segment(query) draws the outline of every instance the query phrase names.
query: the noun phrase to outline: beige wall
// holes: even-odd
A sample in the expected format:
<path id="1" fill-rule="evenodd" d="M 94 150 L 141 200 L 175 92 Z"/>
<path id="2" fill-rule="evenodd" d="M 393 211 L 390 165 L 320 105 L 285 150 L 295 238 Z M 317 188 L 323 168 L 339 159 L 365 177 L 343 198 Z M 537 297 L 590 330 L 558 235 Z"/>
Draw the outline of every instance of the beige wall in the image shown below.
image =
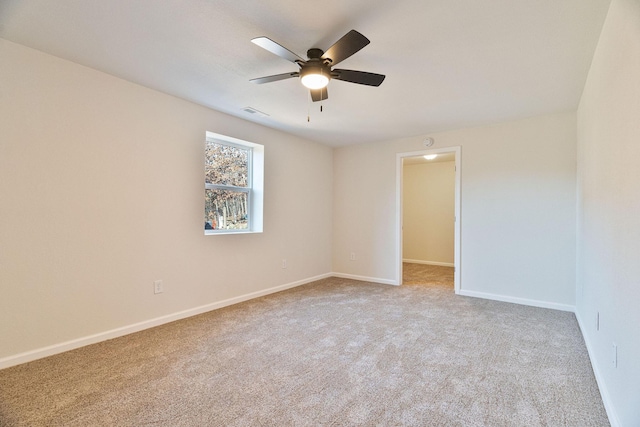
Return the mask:
<path id="1" fill-rule="evenodd" d="M 403 257 L 405 261 L 454 265 L 455 163 L 454 161 L 412 164 L 404 164 L 403 169 Z"/>
<path id="2" fill-rule="evenodd" d="M 331 148 L 253 124 L 0 39 L 0 362 L 7 357 L 113 330 L 197 307 L 331 273 L 332 155 Z M 265 191 L 264 234 L 203 236 L 203 197 L 204 132 L 211 131 L 265 145 Z M 153 280 L 164 280 L 165 293 L 153 295 Z M 281 259 L 288 259 L 288 269 L 281 269 Z"/>
<path id="3" fill-rule="evenodd" d="M 613 426 L 640 426 L 640 240 L 640 79 L 640 3 L 636 0 L 613 0 L 597 47 L 578 111 L 578 269 L 577 312 L 604 400 Z M 612 347 L 615 342 L 618 349 L 616 368 L 612 363 Z M 596 314 L 600 313 L 600 329 L 596 329 Z"/>
<path id="4" fill-rule="evenodd" d="M 571 310 L 575 303 L 575 240 L 576 128 L 575 113 L 561 113 L 482 127 L 432 134 L 436 142 L 432 148 L 461 146 L 461 293 Z M 397 256 L 396 153 L 423 151 L 422 136 L 339 148 L 334 150 L 334 202 L 333 271 L 347 275 L 374 278 L 384 282 L 394 282 L 397 278 Z M 356 261 L 349 260 L 350 251 L 357 254 Z"/>

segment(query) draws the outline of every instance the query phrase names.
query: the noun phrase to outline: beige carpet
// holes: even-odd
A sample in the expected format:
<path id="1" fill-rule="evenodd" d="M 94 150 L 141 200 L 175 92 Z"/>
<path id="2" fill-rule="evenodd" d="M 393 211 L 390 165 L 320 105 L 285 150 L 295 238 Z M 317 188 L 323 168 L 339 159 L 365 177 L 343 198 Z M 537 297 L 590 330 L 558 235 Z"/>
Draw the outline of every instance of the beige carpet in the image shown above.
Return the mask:
<path id="1" fill-rule="evenodd" d="M 457 296 L 446 283 L 391 286 L 331 278 L 153 329 L 0 371 L 0 426 L 338 426 L 347 425 L 392 426 L 607 426 L 608 422 L 575 317 L 569 313 Z"/>
<path id="2" fill-rule="evenodd" d="M 453 293 L 454 285 L 454 271 L 453 267 L 427 265 L 412 263 L 403 263 L 403 284 L 405 285 L 409 284 L 448 287 Z"/>

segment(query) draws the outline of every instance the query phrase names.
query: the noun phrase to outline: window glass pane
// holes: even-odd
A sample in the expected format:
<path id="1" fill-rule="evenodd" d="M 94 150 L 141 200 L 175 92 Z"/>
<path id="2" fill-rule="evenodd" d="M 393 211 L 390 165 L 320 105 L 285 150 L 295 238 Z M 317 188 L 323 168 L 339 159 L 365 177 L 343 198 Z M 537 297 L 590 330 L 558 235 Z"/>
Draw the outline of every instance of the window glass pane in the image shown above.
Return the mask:
<path id="1" fill-rule="evenodd" d="M 211 184 L 245 187 L 249 186 L 249 149 L 245 149 L 238 147 L 220 144 L 211 141 L 207 141 L 205 147 L 205 182 Z"/>
<path id="2" fill-rule="evenodd" d="M 248 193 L 240 191 L 235 191 L 216 189 L 205 189 L 205 229 L 214 230 L 240 230 L 248 228 Z"/>

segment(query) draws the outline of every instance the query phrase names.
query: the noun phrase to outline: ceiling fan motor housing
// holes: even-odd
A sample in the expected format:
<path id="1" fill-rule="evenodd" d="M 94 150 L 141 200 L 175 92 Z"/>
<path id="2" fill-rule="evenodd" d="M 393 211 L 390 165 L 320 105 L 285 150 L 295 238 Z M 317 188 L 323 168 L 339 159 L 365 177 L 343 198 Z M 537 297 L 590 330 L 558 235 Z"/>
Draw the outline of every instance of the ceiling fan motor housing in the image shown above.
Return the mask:
<path id="1" fill-rule="evenodd" d="M 313 59 L 320 59 L 324 53 L 324 51 L 320 49 L 316 48 L 312 48 L 307 51 L 307 56 L 310 60 Z"/>
<path id="2" fill-rule="evenodd" d="M 301 65 L 300 77 L 310 74 L 319 74 L 327 76 L 327 78 L 331 78 L 331 69 L 328 63 L 318 58 L 318 59 L 314 58 Z"/>

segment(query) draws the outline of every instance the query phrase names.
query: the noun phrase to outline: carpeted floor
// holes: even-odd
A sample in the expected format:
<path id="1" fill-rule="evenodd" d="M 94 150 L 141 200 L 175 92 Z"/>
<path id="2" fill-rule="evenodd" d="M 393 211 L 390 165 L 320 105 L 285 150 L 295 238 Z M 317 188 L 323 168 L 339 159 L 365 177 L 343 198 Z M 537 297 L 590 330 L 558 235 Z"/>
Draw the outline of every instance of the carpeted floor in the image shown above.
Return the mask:
<path id="1" fill-rule="evenodd" d="M 407 285 L 411 284 L 416 285 L 437 286 L 448 287 L 453 293 L 454 287 L 454 271 L 453 267 L 438 266 L 413 263 L 403 263 L 403 284 Z"/>
<path id="2" fill-rule="evenodd" d="M 408 284 L 398 287 L 331 278 L 152 329 L 0 371 L 0 426 L 344 426 L 608 426 L 607 418 L 574 314 L 454 295 L 452 283 Z M 442 275 L 427 271 L 404 274 L 408 282 L 419 276 Z"/>

